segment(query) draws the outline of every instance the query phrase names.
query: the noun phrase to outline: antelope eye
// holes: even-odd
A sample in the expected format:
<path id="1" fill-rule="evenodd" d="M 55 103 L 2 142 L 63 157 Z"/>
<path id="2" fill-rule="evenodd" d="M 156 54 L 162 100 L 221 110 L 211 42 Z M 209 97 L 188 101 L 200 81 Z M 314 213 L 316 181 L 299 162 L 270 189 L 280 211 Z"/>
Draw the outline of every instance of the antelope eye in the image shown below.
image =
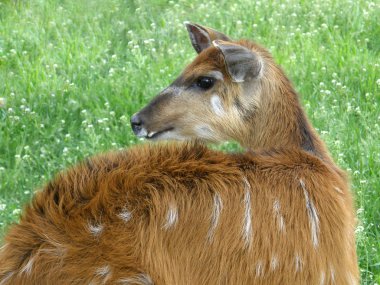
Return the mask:
<path id="1" fill-rule="evenodd" d="M 213 87 L 215 83 L 215 79 L 211 77 L 199 77 L 197 80 L 196 85 L 200 88 L 204 90 L 207 90 Z"/>

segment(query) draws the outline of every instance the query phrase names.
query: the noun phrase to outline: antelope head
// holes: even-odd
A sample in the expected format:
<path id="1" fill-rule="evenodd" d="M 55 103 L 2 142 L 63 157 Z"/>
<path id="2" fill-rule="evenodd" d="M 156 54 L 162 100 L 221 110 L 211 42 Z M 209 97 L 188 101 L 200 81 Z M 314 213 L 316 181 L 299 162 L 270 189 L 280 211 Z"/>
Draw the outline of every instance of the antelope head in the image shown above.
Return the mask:
<path id="1" fill-rule="evenodd" d="M 298 97 L 291 84 L 282 71 L 274 62 L 272 57 L 266 49 L 252 42 L 245 40 L 234 41 L 225 35 L 210 28 L 204 27 L 197 24 L 185 23 L 192 45 L 198 54 L 194 61 L 188 65 L 175 81 L 155 97 L 151 102 L 131 118 L 132 129 L 137 136 L 151 140 L 173 139 L 180 140 L 200 139 L 209 142 L 221 142 L 233 140 L 248 148 L 274 147 L 292 144 L 309 149 L 314 148 L 315 136 L 299 104 Z"/>

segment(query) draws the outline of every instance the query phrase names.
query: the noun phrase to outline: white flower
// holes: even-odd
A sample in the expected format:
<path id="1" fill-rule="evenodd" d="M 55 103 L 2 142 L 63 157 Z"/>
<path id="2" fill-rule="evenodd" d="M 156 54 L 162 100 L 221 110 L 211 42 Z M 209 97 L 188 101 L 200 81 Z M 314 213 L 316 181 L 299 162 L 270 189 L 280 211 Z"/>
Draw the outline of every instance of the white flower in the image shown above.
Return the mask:
<path id="1" fill-rule="evenodd" d="M 364 231 L 364 227 L 362 226 L 357 226 L 356 230 L 355 231 L 356 234 L 360 233 Z"/>
<path id="2" fill-rule="evenodd" d="M 13 215 L 17 215 L 20 214 L 21 210 L 19 209 L 14 209 L 12 213 Z"/>
<path id="3" fill-rule="evenodd" d="M 0 97 L 0 108 L 4 107 L 6 102 L 5 98 Z"/>

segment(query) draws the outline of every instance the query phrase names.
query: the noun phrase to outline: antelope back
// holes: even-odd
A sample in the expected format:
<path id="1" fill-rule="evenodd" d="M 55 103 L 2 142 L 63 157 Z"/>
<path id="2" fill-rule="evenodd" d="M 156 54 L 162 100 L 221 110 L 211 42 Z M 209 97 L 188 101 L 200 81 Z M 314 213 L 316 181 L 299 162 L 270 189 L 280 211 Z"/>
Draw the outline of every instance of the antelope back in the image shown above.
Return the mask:
<path id="1" fill-rule="evenodd" d="M 255 285 L 278 284 L 357 284 L 358 280 L 351 199 L 344 179 L 314 156 L 298 151 L 264 154 L 231 155 L 210 150 L 200 145 L 178 144 L 135 147 L 129 150 L 96 157 L 61 174 L 36 195 L 24 212 L 19 224 L 13 226 L 5 238 L 5 245 L 0 251 L 0 285 L 37 284 L 104 284 L 138 284 L 142 285 L 187 284 L 250 284 Z"/>

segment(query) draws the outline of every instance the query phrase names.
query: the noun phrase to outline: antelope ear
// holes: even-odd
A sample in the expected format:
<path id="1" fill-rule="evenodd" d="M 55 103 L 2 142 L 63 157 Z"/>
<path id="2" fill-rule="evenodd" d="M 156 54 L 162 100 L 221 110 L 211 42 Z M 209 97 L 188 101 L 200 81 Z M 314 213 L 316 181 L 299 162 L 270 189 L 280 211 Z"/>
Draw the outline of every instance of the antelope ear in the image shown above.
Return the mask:
<path id="1" fill-rule="evenodd" d="M 188 31 L 191 42 L 193 46 L 197 53 L 199 53 L 212 45 L 212 41 L 217 40 L 231 41 L 230 40 L 226 35 L 225 35 L 217 31 L 210 28 L 201 26 L 202 25 L 195 24 L 188 22 L 184 23 Z"/>
<path id="2" fill-rule="evenodd" d="M 235 44 L 227 42 L 217 40 L 212 42 L 214 46 L 218 48 L 223 54 L 228 73 L 234 82 L 243 82 L 248 79 L 252 78 L 256 78 L 259 74 L 262 68 L 262 62 L 258 55 L 252 51 L 240 45 Z"/>

